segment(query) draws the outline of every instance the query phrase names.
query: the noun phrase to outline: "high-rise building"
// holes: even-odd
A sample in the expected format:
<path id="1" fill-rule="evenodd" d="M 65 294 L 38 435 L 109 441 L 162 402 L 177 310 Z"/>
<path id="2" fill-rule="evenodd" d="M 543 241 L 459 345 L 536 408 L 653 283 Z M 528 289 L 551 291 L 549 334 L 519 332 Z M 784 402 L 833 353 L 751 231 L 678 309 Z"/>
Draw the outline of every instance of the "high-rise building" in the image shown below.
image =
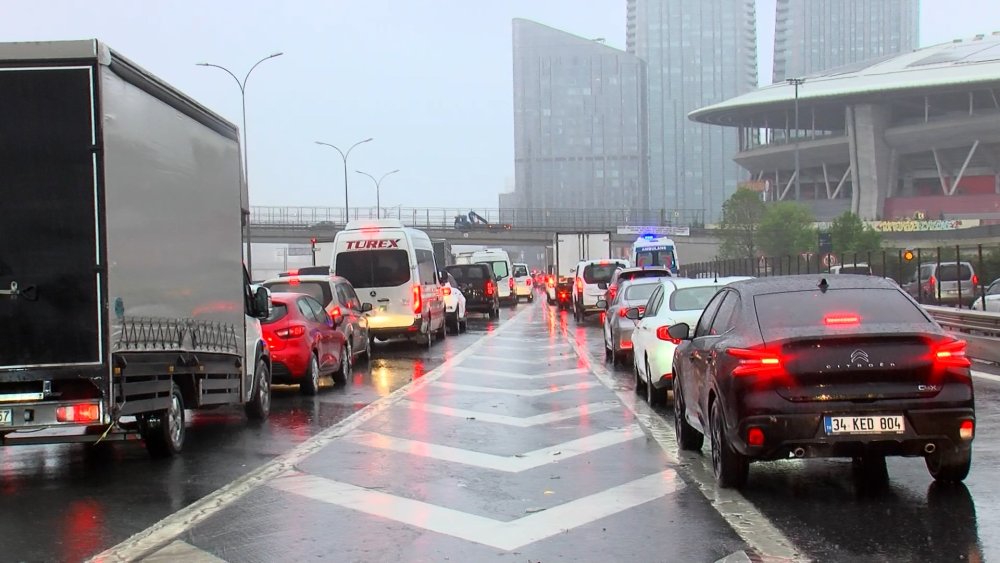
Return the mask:
<path id="1" fill-rule="evenodd" d="M 776 10 L 773 81 L 777 82 L 843 66 L 910 51 L 918 47 L 919 0 L 777 0 Z"/>
<path id="2" fill-rule="evenodd" d="M 739 148 L 736 131 L 693 122 L 686 116 L 693 110 L 725 100 L 757 88 L 755 0 L 627 0 L 628 26 L 635 29 L 634 47 L 636 55 L 646 62 L 650 167 L 649 178 L 651 208 L 663 210 L 668 218 L 679 212 L 703 210 L 706 220 L 717 220 L 724 200 L 735 191 L 738 180 L 744 175 L 732 160 Z"/>
<path id="3" fill-rule="evenodd" d="M 515 186 L 518 206 L 527 209 L 646 209 L 648 204 L 644 63 L 636 57 L 605 45 L 598 39 L 587 39 L 528 20 L 514 19 L 513 24 L 513 87 L 515 139 Z"/>

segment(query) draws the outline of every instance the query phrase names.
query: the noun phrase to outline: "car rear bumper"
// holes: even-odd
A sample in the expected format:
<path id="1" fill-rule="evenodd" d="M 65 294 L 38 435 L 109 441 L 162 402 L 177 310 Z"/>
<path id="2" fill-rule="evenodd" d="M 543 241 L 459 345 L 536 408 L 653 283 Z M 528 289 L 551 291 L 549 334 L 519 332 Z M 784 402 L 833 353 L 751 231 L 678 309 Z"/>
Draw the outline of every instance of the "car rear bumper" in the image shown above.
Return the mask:
<path id="1" fill-rule="evenodd" d="M 921 456 L 928 453 L 928 443 L 932 451 L 941 449 L 969 448 L 973 439 L 962 439 L 959 432 L 962 421 L 975 420 L 974 408 L 912 409 L 905 411 L 885 409 L 846 413 L 834 410 L 829 413 L 765 415 L 746 417 L 736 427 L 734 436 L 730 436 L 731 442 L 737 451 L 754 459 L 768 460 L 795 457 L 852 457 L 871 453 L 893 456 Z M 824 418 L 827 414 L 836 415 L 904 415 L 905 431 L 897 434 L 892 433 L 833 435 L 826 434 Z M 750 446 L 746 439 L 750 428 L 762 429 L 765 438 L 763 446 Z"/>
<path id="2" fill-rule="evenodd" d="M 467 297 L 466 305 L 465 308 L 467 312 L 479 312 L 481 313 L 493 311 L 496 305 L 492 299 L 478 299 L 474 298 L 470 299 Z"/>
<path id="3" fill-rule="evenodd" d="M 395 323 L 391 325 L 383 324 L 376 326 L 369 324 L 369 335 L 383 340 L 400 336 L 411 336 L 419 334 L 423 327 L 423 319 L 419 317 L 414 318 L 410 317 L 411 321 L 407 326 L 400 323 Z"/>

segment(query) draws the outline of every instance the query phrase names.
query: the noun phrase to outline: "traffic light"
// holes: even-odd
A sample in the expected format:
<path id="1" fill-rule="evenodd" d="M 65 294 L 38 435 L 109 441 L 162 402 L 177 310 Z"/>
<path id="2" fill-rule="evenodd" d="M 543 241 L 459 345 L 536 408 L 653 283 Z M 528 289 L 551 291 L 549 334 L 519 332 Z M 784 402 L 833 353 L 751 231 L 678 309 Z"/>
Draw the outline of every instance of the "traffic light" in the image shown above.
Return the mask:
<path id="1" fill-rule="evenodd" d="M 915 253 L 910 249 L 905 249 L 903 253 L 903 257 L 904 261 L 909 262 L 913 260 L 915 256 Z"/>

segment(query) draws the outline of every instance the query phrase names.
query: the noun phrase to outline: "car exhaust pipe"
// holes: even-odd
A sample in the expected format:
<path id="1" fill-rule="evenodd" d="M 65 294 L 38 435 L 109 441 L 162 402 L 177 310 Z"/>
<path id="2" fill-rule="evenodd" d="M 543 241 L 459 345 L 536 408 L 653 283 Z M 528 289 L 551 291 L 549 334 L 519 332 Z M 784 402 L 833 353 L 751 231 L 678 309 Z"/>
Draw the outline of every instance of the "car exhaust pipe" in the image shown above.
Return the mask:
<path id="1" fill-rule="evenodd" d="M 804 448 L 800 447 L 799 447 L 792 451 L 795 458 L 800 458 L 804 457 L 805 453 L 805 452 Z"/>
<path id="2" fill-rule="evenodd" d="M 933 443 L 928 443 L 924 446 L 923 451 L 927 454 L 933 454 L 936 450 L 936 445 Z"/>

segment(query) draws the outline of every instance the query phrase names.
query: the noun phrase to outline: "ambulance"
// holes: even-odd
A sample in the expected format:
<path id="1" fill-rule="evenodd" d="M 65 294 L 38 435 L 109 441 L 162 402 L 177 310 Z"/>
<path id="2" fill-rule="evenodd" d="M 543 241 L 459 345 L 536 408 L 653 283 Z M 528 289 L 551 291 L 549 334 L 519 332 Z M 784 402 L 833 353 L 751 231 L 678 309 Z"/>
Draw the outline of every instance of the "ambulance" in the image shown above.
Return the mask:
<path id="1" fill-rule="evenodd" d="M 632 261 L 635 267 L 660 266 L 668 268 L 675 276 L 678 272 L 678 263 L 675 242 L 670 238 L 647 234 L 639 237 L 633 244 Z"/>
<path id="2" fill-rule="evenodd" d="M 443 339 L 446 333 L 445 306 L 431 239 L 422 231 L 406 227 L 397 219 L 350 221 L 344 230 L 336 234 L 330 273 L 346 278 L 353 286 L 361 301 L 373 304 L 368 316 L 369 334 L 382 340 L 402 336 L 430 346 L 437 339 Z"/>

